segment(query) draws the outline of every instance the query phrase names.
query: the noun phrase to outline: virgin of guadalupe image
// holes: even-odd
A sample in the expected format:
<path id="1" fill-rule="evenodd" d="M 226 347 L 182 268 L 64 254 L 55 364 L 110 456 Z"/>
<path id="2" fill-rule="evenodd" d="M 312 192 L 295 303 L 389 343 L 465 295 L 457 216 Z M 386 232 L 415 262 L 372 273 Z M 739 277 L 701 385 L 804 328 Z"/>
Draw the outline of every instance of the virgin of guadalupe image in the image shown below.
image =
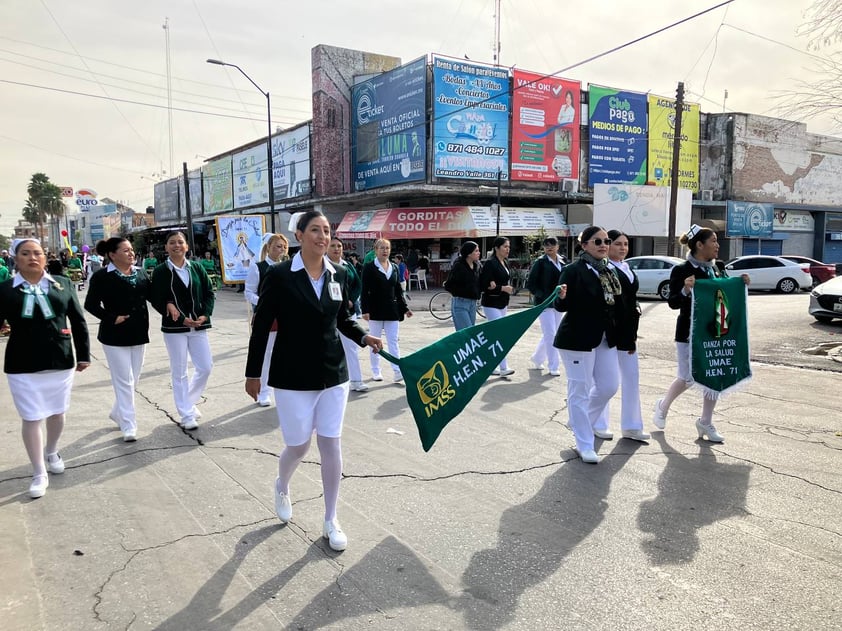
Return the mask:
<path id="1" fill-rule="evenodd" d="M 239 232 L 237 236 L 237 246 L 234 255 L 234 259 L 240 262 L 240 263 L 243 268 L 247 268 L 256 254 L 250 250 L 247 243 L 247 235 L 243 232 Z"/>

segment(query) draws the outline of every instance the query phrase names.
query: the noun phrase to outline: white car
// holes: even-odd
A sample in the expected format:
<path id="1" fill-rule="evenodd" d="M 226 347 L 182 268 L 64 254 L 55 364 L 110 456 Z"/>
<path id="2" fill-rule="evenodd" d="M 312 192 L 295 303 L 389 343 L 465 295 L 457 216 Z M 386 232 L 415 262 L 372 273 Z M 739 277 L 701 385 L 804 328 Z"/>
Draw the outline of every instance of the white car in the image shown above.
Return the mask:
<path id="1" fill-rule="evenodd" d="M 669 280 L 673 267 L 685 263 L 683 259 L 670 256 L 651 255 L 628 258 L 626 262 L 638 277 L 640 286 L 637 294 L 657 295 L 663 300 L 667 300 L 669 296 Z"/>
<path id="2" fill-rule="evenodd" d="M 751 281 L 749 290 L 774 290 L 784 293 L 793 293 L 800 289 L 807 290 L 812 286 L 812 278 L 809 263 L 798 263 L 778 256 L 750 255 L 736 258 L 728 262 L 725 267 L 729 276 L 734 277 L 747 273 Z"/>

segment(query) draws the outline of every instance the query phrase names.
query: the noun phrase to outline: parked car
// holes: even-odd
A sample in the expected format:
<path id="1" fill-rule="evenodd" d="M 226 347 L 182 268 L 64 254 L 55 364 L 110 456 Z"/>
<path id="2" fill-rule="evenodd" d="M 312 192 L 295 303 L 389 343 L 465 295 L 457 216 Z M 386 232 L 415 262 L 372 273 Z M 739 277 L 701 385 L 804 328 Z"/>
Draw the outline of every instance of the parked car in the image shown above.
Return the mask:
<path id="1" fill-rule="evenodd" d="M 835 277 L 813 288 L 808 309 L 808 313 L 820 322 L 828 323 L 835 318 L 842 318 L 842 277 Z"/>
<path id="2" fill-rule="evenodd" d="M 824 263 L 811 258 L 797 255 L 782 255 L 783 258 L 799 263 L 806 263 L 810 265 L 810 271 L 813 281 L 813 287 L 825 282 L 836 276 L 836 265 Z"/>
<path id="3" fill-rule="evenodd" d="M 779 256 L 749 255 L 730 260 L 725 266 L 728 276 L 739 276 L 747 273 L 751 281 L 749 290 L 776 290 L 783 293 L 792 293 L 802 289 L 810 289 L 812 285 L 812 277 L 809 271 L 810 267 L 808 263 L 798 263 Z"/>
<path id="4" fill-rule="evenodd" d="M 663 300 L 667 300 L 669 296 L 669 281 L 672 268 L 685 262 L 678 257 L 653 255 L 634 257 L 625 260 L 631 269 L 637 274 L 640 286 L 638 294 L 657 295 Z"/>

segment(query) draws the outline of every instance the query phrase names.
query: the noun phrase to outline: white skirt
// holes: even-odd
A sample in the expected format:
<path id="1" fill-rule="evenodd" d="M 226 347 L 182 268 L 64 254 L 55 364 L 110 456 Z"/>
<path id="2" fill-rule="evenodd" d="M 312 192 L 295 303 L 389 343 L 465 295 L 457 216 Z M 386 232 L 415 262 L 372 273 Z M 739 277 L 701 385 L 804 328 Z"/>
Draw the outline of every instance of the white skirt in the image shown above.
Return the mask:
<path id="1" fill-rule="evenodd" d="M 57 414 L 61 414 L 67 411 L 69 407 L 71 390 L 75 369 L 66 370 L 49 370 L 32 373 L 6 374 L 14 404 L 20 417 L 26 421 L 38 421 Z"/>

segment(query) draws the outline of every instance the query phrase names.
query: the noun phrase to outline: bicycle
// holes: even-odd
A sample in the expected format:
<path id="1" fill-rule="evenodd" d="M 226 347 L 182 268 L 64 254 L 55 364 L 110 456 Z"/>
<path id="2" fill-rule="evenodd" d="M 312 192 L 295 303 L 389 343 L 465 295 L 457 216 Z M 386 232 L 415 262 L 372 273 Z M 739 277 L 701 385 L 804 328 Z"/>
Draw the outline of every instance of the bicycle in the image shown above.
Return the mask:
<path id="1" fill-rule="evenodd" d="M 438 320 L 445 321 L 452 318 L 451 305 L 452 297 L 450 293 L 446 291 L 439 291 L 432 296 L 429 303 L 429 310 L 432 316 Z M 477 313 L 482 319 L 486 317 L 479 301 L 477 301 Z"/>

